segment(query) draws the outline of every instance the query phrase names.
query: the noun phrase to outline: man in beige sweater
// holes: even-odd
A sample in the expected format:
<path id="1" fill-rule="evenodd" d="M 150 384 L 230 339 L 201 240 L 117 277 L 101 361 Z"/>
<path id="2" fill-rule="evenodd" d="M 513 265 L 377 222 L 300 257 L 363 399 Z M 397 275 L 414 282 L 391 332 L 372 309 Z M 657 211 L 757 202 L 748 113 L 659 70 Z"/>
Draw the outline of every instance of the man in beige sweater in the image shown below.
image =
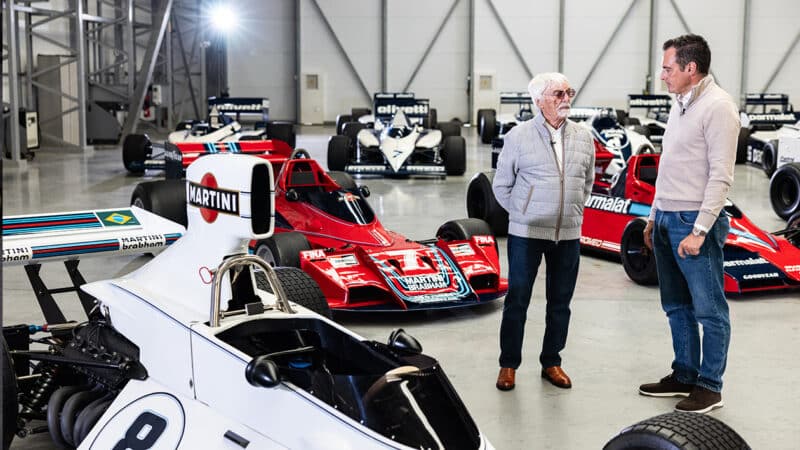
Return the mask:
<path id="1" fill-rule="evenodd" d="M 662 397 L 687 397 L 676 405 L 675 410 L 704 413 L 723 406 L 721 391 L 730 338 L 730 322 L 723 281 L 723 246 L 729 230 L 729 219 L 722 210 L 733 178 L 737 141 L 740 125 L 736 106 L 731 97 L 715 83 L 709 72 L 711 54 L 707 42 L 698 35 L 685 35 L 665 41 L 661 79 L 666 83 L 670 93 L 676 94 L 676 101 L 672 107 L 663 140 L 663 149 L 656 186 L 656 192 L 648 223 L 644 231 L 645 245 L 654 250 L 658 272 L 662 307 L 667 316 L 671 331 L 674 354 L 672 373 L 658 382 L 641 385 L 639 391 L 643 395 Z M 701 341 L 698 324 L 702 326 L 703 336 Z"/>

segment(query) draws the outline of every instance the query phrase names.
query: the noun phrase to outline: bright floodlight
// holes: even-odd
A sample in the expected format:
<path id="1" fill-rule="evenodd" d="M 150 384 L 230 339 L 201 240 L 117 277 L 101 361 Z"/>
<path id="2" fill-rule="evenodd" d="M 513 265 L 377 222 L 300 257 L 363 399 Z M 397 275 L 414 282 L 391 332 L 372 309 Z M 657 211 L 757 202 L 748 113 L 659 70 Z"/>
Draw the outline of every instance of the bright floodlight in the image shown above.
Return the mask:
<path id="1" fill-rule="evenodd" d="M 237 16 L 228 4 L 220 4 L 211 9 L 211 17 L 210 17 L 213 28 L 220 32 L 227 32 L 235 28 L 237 24 Z"/>

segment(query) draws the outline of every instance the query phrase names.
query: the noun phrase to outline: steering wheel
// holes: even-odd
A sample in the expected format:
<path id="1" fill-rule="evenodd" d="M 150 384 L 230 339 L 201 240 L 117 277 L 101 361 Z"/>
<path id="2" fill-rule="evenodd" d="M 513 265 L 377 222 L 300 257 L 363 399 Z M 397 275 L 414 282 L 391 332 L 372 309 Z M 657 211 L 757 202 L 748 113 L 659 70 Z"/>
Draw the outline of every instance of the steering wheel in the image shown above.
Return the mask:
<path id="1" fill-rule="evenodd" d="M 311 159 L 311 157 L 307 150 L 300 148 L 295 149 L 291 152 L 289 159 L 299 159 L 303 158 L 307 159 Z"/>
<path id="2" fill-rule="evenodd" d="M 381 392 L 388 386 L 393 383 L 398 381 L 402 381 L 404 377 L 413 374 L 421 373 L 419 367 L 408 365 L 397 367 L 388 371 L 374 382 L 366 392 L 362 398 L 362 404 L 367 405 Z"/>

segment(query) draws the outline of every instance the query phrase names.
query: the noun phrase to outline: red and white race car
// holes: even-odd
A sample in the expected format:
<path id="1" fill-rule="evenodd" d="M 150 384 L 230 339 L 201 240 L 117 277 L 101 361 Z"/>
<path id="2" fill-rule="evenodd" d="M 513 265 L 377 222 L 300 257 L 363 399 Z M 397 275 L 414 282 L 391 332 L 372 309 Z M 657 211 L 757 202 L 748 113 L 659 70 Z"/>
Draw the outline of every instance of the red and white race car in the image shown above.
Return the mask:
<path id="1" fill-rule="evenodd" d="M 449 220 L 439 228 L 434 239 L 414 241 L 384 228 L 365 199 L 370 194 L 366 186 L 358 187 L 350 176 L 343 172 L 327 172 L 302 150 L 283 161 L 276 179 L 276 228 L 274 236 L 250 243 L 252 250 L 273 265 L 299 267 L 309 274 L 320 286 L 333 310 L 413 310 L 448 308 L 480 304 L 504 296 L 507 290 L 507 280 L 501 276 L 497 245 L 489 227 L 484 221 L 476 219 Z M 184 186 L 171 179 L 140 184 L 134 192 L 132 203 L 181 222 L 175 213 L 186 201 Z M 279 153 L 264 153 L 261 158 L 272 158 L 273 166 L 281 162 Z"/>

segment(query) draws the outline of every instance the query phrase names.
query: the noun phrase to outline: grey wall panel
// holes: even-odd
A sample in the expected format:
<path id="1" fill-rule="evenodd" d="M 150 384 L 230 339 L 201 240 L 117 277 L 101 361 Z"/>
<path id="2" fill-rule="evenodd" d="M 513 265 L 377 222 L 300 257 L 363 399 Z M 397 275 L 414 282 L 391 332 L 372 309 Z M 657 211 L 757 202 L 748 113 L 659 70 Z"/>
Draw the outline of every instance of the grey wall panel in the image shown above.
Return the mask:
<path id="1" fill-rule="evenodd" d="M 237 30 L 228 35 L 228 78 L 231 96 L 265 97 L 270 99 L 271 119 L 295 120 L 294 41 L 294 0 L 271 0 L 267 2 L 256 0 L 239 0 L 240 25 Z"/>
<path id="2" fill-rule="evenodd" d="M 749 60 L 746 65 L 748 91 L 755 92 L 764 88 L 783 57 L 788 56 L 781 71 L 777 73 L 767 90 L 771 92 L 788 93 L 796 106 L 800 108 L 800 44 L 794 46 L 791 52 L 787 54 L 793 41 L 800 32 L 800 3 L 795 0 L 752 0 L 751 7 L 749 42 Z"/>

